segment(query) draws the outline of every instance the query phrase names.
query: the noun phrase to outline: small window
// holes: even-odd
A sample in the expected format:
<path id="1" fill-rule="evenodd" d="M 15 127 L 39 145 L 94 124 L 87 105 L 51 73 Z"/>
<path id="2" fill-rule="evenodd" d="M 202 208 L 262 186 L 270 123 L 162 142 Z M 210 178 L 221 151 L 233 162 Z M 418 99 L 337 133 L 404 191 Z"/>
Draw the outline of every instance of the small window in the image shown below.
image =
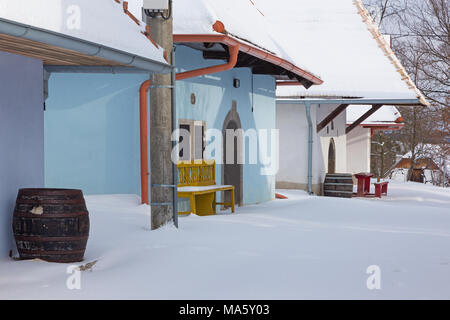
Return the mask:
<path id="1" fill-rule="evenodd" d="M 206 127 L 206 123 L 201 121 L 189 120 L 180 120 L 179 123 L 180 123 L 179 127 L 182 132 L 180 132 L 179 143 L 180 141 L 179 160 L 203 160 L 206 145 L 205 143 Z M 188 140 L 184 143 L 184 139 Z"/>
<path id="2" fill-rule="evenodd" d="M 190 146 L 191 144 L 189 140 L 189 147 L 187 148 L 180 148 L 179 153 L 179 159 L 182 160 L 190 160 Z M 181 124 L 180 126 L 180 130 L 184 131 L 185 130 L 190 136 L 190 125 L 186 124 Z M 188 137 L 183 136 L 183 132 L 182 132 L 179 137 L 179 142 L 181 146 L 182 144 L 182 142 Z"/>

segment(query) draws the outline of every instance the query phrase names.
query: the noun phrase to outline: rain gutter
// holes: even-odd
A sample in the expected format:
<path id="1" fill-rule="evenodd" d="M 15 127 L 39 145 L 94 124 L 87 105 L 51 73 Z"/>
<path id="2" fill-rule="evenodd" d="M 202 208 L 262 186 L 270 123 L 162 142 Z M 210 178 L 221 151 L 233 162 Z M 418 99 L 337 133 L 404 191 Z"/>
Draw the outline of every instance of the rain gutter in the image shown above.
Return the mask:
<path id="1" fill-rule="evenodd" d="M 144 70 L 148 73 L 170 73 L 172 69 L 171 65 L 150 59 L 138 56 L 119 50 L 97 44 L 66 35 L 38 28 L 12 21 L 0 18 L 0 33 L 6 34 L 15 37 L 43 43 L 48 45 L 55 46 L 87 55 L 115 62 L 125 66 Z"/>
<path id="2" fill-rule="evenodd" d="M 315 85 L 319 85 L 323 84 L 323 80 L 285 60 L 280 58 L 273 54 L 264 50 L 251 46 L 228 35 L 219 34 L 203 35 L 188 34 L 182 35 L 174 35 L 174 43 L 220 43 L 232 47 L 238 47 L 240 51 L 280 67 L 297 75 L 309 81 Z"/>

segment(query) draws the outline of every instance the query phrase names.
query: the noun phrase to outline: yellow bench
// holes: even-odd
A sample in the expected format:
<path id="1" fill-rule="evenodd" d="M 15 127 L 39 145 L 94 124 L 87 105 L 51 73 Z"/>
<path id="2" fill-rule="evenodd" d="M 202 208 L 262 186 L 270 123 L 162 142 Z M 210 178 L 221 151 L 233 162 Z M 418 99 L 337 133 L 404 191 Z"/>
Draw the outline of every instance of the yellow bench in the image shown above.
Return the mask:
<path id="1" fill-rule="evenodd" d="M 233 213 L 235 212 L 235 195 L 234 191 L 235 187 L 231 185 L 216 185 L 215 178 L 215 160 L 197 160 L 193 161 L 181 161 L 177 163 L 178 175 L 178 198 L 189 198 L 190 211 L 179 211 L 180 216 L 192 213 L 202 216 L 216 214 L 216 206 L 219 205 L 230 206 Z M 231 194 L 231 202 L 216 202 L 216 193 L 221 191 L 229 191 Z"/>

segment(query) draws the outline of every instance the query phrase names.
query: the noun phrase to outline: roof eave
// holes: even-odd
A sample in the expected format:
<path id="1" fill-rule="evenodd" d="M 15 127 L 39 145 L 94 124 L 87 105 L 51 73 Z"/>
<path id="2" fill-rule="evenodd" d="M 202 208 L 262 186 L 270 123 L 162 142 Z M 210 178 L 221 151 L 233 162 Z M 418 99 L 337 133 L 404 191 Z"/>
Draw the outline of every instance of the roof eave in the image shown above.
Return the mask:
<path id="1" fill-rule="evenodd" d="M 147 71 L 149 73 L 169 73 L 173 70 L 171 65 L 144 57 L 134 55 L 130 53 L 91 42 L 66 35 L 20 23 L 2 18 L 0 18 L 0 32 L 15 37 L 35 41 L 73 51 L 89 56 L 96 57 L 118 63 L 124 66 L 131 67 Z"/>
<path id="2" fill-rule="evenodd" d="M 367 129 L 384 130 L 398 130 L 404 127 L 406 125 L 403 123 L 387 122 L 384 122 L 380 123 L 364 123 L 360 124 L 360 127 L 367 128 Z M 347 123 L 347 126 L 351 125 L 353 123 Z"/>
<path id="3" fill-rule="evenodd" d="M 384 105 L 407 106 L 426 106 L 418 99 L 376 99 L 354 98 L 335 98 L 329 99 L 321 98 L 285 97 L 277 97 L 277 103 L 282 104 L 302 104 L 306 103 L 315 104 L 338 104 L 361 105 L 373 105 L 380 104 Z"/>
<path id="4" fill-rule="evenodd" d="M 314 85 L 321 85 L 324 81 L 315 75 L 296 66 L 290 62 L 279 57 L 269 52 L 256 47 L 225 34 L 174 34 L 174 43 L 210 42 L 222 43 L 226 45 L 234 46 L 239 45 L 239 50 L 262 60 L 269 62 L 295 74 L 309 81 Z"/>

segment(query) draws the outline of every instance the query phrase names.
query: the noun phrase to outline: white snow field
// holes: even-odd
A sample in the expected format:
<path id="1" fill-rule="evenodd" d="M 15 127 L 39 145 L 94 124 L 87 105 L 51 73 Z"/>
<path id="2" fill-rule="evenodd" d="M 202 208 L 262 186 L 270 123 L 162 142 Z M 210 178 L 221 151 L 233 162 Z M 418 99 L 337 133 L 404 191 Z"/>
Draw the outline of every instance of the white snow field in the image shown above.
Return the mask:
<path id="1" fill-rule="evenodd" d="M 0 260 L 0 299 L 282 299 L 450 299 L 450 190 L 425 185 L 392 182 L 390 186 L 389 196 L 382 199 L 339 199 L 309 196 L 302 192 L 280 190 L 288 199 L 238 209 L 237 213 L 205 217 L 192 216 L 180 218 L 180 229 L 168 226 L 156 231 L 149 231 L 149 207 L 140 205 L 137 196 L 86 196 L 91 219 L 91 233 L 84 264 L 98 259 L 92 270 L 81 273 L 81 290 L 66 288 L 67 265 L 33 261 Z M 381 290 L 368 290 L 366 283 L 368 278 L 367 267 L 377 265 L 381 270 Z"/>

